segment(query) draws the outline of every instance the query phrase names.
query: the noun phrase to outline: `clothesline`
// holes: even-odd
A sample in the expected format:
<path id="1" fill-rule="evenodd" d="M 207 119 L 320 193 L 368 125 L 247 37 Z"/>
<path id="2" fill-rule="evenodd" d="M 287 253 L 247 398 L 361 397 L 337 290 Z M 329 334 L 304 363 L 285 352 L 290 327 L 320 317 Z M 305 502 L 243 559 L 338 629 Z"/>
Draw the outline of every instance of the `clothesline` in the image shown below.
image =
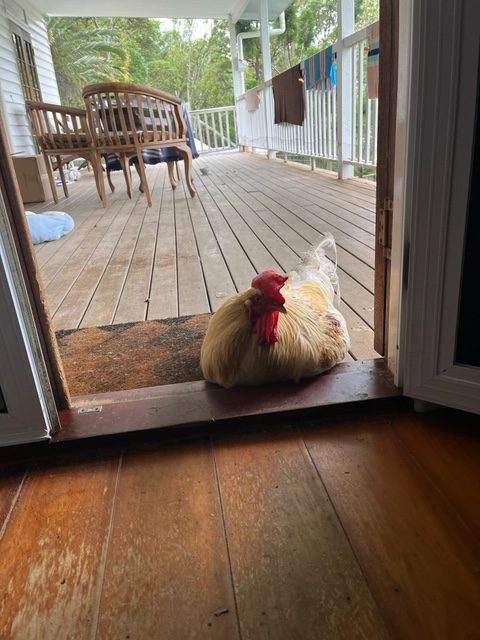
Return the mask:
<path id="1" fill-rule="evenodd" d="M 304 91 L 316 90 L 321 91 L 335 88 L 337 81 L 337 70 L 336 53 L 331 45 L 325 49 L 317 52 L 299 64 L 272 78 L 275 115 L 274 120 L 275 124 L 286 123 L 302 125 L 304 117 Z M 379 61 L 380 48 L 379 39 L 379 21 L 367 27 L 367 45 L 364 49 L 367 53 L 367 95 L 369 99 L 378 99 Z M 244 93 L 247 111 L 256 111 L 260 104 L 260 89 L 256 87 Z"/>

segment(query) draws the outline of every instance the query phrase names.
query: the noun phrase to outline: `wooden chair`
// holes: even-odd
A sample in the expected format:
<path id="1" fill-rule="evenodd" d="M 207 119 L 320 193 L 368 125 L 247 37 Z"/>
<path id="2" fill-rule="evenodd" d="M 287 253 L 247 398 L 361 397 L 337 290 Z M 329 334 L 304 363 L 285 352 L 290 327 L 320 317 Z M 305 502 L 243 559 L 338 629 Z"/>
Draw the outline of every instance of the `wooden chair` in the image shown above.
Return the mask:
<path id="1" fill-rule="evenodd" d="M 187 128 L 182 113 L 180 99 L 167 93 L 145 86 L 125 83 L 92 84 L 84 88 L 83 92 L 90 129 L 95 139 L 97 170 L 101 165 L 101 156 L 112 152 L 119 157 L 125 177 L 128 193 L 131 198 L 131 179 L 129 167 L 129 158 L 135 156 L 143 190 L 146 194 L 148 206 L 152 204 L 150 191 L 147 183 L 144 159 L 141 151 L 152 149 L 173 148 L 179 151 L 184 161 L 187 186 L 192 197 L 196 194 L 192 181 L 192 154 L 187 142 Z M 176 186 L 173 162 L 168 162 L 168 172 L 172 187 Z"/>
<path id="2" fill-rule="evenodd" d="M 42 102 L 26 101 L 26 106 L 31 120 L 39 150 L 43 154 L 54 200 L 57 204 L 58 199 L 52 163 L 52 156 L 56 161 L 56 168 L 59 172 L 65 197 L 69 196 L 63 166 L 76 158 L 82 158 L 92 164 L 98 193 L 101 197 L 105 190 L 103 186 L 103 175 L 96 162 L 96 149 L 88 127 L 86 110 Z M 106 207 L 106 197 L 101 198 Z"/>

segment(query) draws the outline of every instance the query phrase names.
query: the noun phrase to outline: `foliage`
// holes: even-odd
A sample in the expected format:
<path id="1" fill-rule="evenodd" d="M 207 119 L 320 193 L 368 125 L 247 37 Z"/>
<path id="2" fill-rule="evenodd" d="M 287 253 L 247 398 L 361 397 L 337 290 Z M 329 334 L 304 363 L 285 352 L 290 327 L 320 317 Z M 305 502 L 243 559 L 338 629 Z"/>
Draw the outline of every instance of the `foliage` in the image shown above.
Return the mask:
<path id="1" fill-rule="evenodd" d="M 116 34 L 109 30 L 95 25 L 92 20 L 60 17 L 47 17 L 47 27 L 54 65 L 61 99 L 64 104 L 82 105 L 81 88 L 90 82 L 101 81 L 107 81 L 112 78 L 117 79 L 119 71 L 115 64 L 122 55 L 120 41 Z"/>
<path id="2" fill-rule="evenodd" d="M 83 86 L 91 82 L 112 81 L 132 82 L 156 87 L 178 96 L 190 103 L 191 108 L 205 108 L 233 103 L 233 95 L 228 29 L 226 22 L 217 22 L 209 35 L 201 38 L 194 38 L 194 24 L 192 20 L 175 21 L 173 28 L 162 33 L 159 20 L 136 18 L 47 18 L 47 25 L 56 75 L 62 102 L 75 105 L 82 103 L 81 93 Z"/>
<path id="3" fill-rule="evenodd" d="M 197 109 L 233 104 L 233 91 L 228 26 L 225 21 L 216 21 L 210 33 L 196 38 L 194 20 L 175 20 L 170 29 L 165 29 L 159 20 L 143 18 L 80 18 L 50 17 L 46 19 L 56 75 L 62 102 L 73 105 L 82 104 L 82 87 L 91 82 L 112 81 L 133 82 L 153 86 L 178 96 L 190 104 L 190 109 Z M 337 36 L 337 0 L 295 0 L 285 12 L 286 28 L 284 33 L 272 37 L 270 43 L 273 74 L 277 74 L 335 41 Z M 260 38 L 244 39 L 244 59 L 248 64 L 245 76 L 246 88 L 260 84 L 263 77 Z M 378 0 L 356 0 L 356 30 L 378 19 Z M 237 32 L 259 30 L 259 23 L 241 21 L 236 24 Z"/>

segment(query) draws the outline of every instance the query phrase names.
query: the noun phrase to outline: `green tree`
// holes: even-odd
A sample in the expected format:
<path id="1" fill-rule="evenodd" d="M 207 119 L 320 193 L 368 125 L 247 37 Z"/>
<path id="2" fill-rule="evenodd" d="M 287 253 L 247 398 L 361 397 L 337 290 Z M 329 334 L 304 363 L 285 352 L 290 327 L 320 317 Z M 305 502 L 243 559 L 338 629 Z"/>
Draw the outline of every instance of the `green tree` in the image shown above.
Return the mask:
<path id="1" fill-rule="evenodd" d="M 66 17 L 47 17 L 47 27 L 57 81 L 62 102 L 71 105 L 79 105 L 83 103 L 81 93 L 83 86 L 91 82 L 104 81 L 118 77 L 119 69 L 117 65 L 123 54 L 118 37 L 108 29 L 97 27 L 91 19 L 82 19 Z"/>
<path id="2" fill-rule="evenodd" d="M 164 33 L 162 53 L 151 65 L 151 78 L 153 84 L 180 97 L 190 104 L 191 109 L 207 108 L 232 104 L 233 94 L 228 31 L 226 22 L 218 21 L 209 35 L 201 38 L 194 38 L 194 21 L 176 21 L 174 29 Z"/>

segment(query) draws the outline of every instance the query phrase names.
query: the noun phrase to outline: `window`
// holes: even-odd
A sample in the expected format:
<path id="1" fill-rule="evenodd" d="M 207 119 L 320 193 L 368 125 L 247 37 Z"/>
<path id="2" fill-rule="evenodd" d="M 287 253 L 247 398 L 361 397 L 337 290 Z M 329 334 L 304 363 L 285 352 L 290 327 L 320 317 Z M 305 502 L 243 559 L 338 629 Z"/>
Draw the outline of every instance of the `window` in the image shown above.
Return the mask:
<path id="1" fill-rule="evenodd" d="M 29 34 L 15 24 L 10 23 L 13 41 L 24 97 L 27 100 L 31 100 L 42 101 L 39 81 L 35 61 L 34 49 L 31 43 Z"/>

